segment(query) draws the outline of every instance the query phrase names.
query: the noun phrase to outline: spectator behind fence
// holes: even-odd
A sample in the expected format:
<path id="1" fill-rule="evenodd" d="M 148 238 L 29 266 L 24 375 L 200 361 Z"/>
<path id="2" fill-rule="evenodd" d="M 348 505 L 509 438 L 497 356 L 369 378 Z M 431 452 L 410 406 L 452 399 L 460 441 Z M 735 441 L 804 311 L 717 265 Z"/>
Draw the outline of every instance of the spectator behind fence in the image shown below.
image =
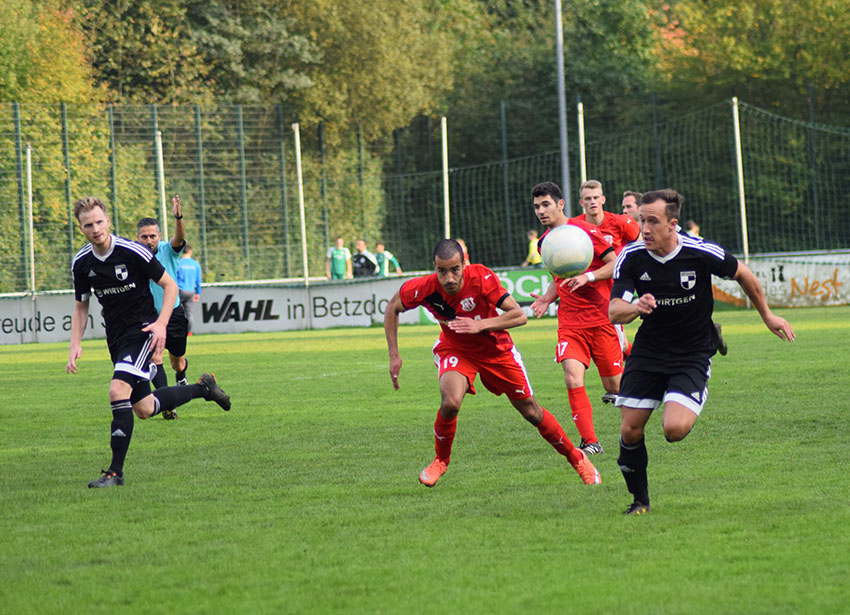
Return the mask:
<path id="1" fill-rule="evenodd" d="M 200 264 L 192 258 L 192 250 L 191 246 L 187 241 L 183 251 L 183 257 L 178 261 L 177 279 L 180 301 L 184 308 L 188 322 L 188 327 L 189 335 L 193 335 L 194 323 L 194 304 L 199 301 L 202 290 L 202 270 Z"/>
<path id="2" fill-rule="evenodd" d="M 344 246 L 344 239 L 340 235 L 336 240 L 336 246 L 328 249 L 326 261 L 326 275 L 328 279 L 343 279 L 352 277 L 352 263 L 350 250 Z"/>
<path id="3" fill-rule="evenodd" d="M 376 244 L 376 249 L 375 258 L 377 262 L 377 275 L 381 277 L 387 277 L 389 274 L 389 268 L 390 264 L 394 265 L 396 274 L 402 274 L 402 270 L 398 261 L 394 255 L 385 249 L 385 243 L 379 240 Z"/>
<path id="4" fill-rule="evenodd" d="M 525 259 L 521 264 L 520 267 L 539 266 L 542 262 L 538 248 L 538 232 L 533 229 L 528 231 L 527 235 L 528 241 L 528 253 Z"/>
<path id="5" fill-rule="evenodd" d="M 353 277 L 366 277 L 375 275 L 378 268 L 377 260 L 373 254 L 367 250 L 366 243 L 363 239 L 357 241 L 355 254 L 351 257 Z"/>

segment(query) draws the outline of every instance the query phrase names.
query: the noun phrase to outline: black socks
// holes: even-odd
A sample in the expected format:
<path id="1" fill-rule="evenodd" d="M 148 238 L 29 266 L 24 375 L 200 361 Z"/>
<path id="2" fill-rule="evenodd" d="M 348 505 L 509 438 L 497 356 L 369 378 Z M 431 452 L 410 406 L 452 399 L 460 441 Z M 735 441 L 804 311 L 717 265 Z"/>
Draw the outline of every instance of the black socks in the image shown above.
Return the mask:
<path id="1" fill-rule="evenodd" d="M 195 384 L 186 386 L 174 386 L 161 388 L 157 388 L 152 394 L 159 402 L 161 411 L 172 410 L 188 402 L 193 399 L 204 397 L 207 393 L 207 388 L 200 384 Z"/>
<path id="2" fill-rule="evenodd" d="M 134 422 L 134 417 L 131 403 L 129 399 L 111 402 L 113 417 L 111 425 L 111 447 L 113 455 L 111 464 L 109 470 L 115 472 L 119 477 L 123 476 L 123 466 L 130 442 L 133 430 Z"/>
<path id="3" fill-rule="evenodd" d="M 156 372 L 153 376 L 151 381 L 155 389 L 159 389 L 168 386 L 167 375 L 163 365 L 155 365 Z"/>
<path id="4" fill-rule="evenodd" d="M 648 457 L 643 436 L 638 443 L 626 444 L 620 438 L 620 454 L 618 458 L 618 463 L 626 483 L 629 492 L 633 494 L 635 500 L 644 504 L 649 504 L 647 472 Z"/>

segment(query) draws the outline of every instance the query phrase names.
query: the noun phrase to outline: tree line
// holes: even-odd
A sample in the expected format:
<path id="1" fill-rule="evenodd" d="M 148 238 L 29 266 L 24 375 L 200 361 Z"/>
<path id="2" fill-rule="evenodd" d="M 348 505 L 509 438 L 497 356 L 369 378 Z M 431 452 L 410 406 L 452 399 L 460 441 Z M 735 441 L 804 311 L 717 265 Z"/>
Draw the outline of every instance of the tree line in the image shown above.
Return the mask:
<path id="1" fill-rule="evenodd" d="M 20 153 L 15 151 L 15 129 L 38 142 L 58 142 L 60 103 L 68 110 L 70 166 L 60 153 L 38 159 L 39 170 L 55 178 L 55 188 L 36 194 L 37 227 L 62 229 L 49 239 L 53 245 L 80 240 L 66 230 L 68 218 L 62 181 L 74 178 L 69 189 L 110 193 L 107 131 L 103 130 L 110 104 L 124 109 L 195 105 L 210 112 L 237 104 L 275 111 L 287 126 L 296 120 L 315 145 L 305 164 L 312 169 L 316 193 L 341 182 L 353 185 L 346 196 L 331 198 L 308 231 L 321 241 L 329 235 L 356 233 L 361 221 L 379 228 L 388 208 L 374 174 L 396 175 L 439 168 L 438 117 L 449 116 L 450 163 L 454 168 L 499 161 L 504 147 L 511 157 L 532 156 L 559 148 L 552 0 L 5 0 L 0 7 L 0 97 L 10 105 L 1 112 L 0 190 L 7 203 L 22 203 L 14 173 L 20 175 Z M 574 103 L 580 99 L 591 112 L 586 118 L 587 135 L 611 135 L 644 127 L 648 117 L 676 117 L 735 95 L 760 108 L 821 124 L 847 125 L 850 117 L 850 9 L 849 0 L 754 0 L 745 6 L 726 0 L 669 0 L 665 1 L 563 0 L 563 14 L 567 94 L 573 141 Z M 118 159 L 118 193 L 150 195 L 151 183 L 121 169 L 151 163 L 148 134 L 125 146 Z M 22 232 L 0 238 L 0 254 L 23 253 Z M 11 229 L 20 227 L 21 207 L 8 207 L 1 216 Z M 205 136 L 214 144 L 226 128 L 205 119 Z M 134 216 L 151 206 L 141 198 L 129 209 Z M 502 108 L 507 126 L 504 145 L 500 131 Z M 0 282 L 6 288 L 15 272 L 5 271 Z M 11 103 L 22 103 L 27 113 L 11 109 Z"/>

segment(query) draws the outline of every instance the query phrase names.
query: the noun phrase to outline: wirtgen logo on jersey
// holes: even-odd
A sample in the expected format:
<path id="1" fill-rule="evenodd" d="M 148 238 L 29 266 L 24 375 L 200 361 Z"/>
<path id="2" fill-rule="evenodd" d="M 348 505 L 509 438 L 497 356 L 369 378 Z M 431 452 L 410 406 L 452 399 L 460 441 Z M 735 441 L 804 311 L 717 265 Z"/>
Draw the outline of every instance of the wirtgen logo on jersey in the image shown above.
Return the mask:
<path id="1" fill-rule="evenodd" d="M 202 314 L 203 322 L 207 323 L 211 321 L 215 323 L 233 321 L 242 322 L 252 320 L 257 321 L 278 320 L 281 315 L 272 313 L 273 305 L 273 300 L 269 299 L 239 301 L 233 302 L 233 294 L 228 294 L 220 305 L 218 302 L 202 303 Z"/>

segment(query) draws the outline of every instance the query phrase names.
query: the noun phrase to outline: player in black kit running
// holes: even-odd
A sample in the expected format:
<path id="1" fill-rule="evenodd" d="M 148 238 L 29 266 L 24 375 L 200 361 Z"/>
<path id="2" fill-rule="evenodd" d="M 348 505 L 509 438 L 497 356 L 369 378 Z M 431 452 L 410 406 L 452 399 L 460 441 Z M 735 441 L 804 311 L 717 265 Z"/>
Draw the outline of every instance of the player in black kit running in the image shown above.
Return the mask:
<path id="1" fill-rule="evenodd" d="M 81 341 L 87 325 L 90 295 L 94 294 L 101 305 L 108 347 L 114 367 L 109 393 L 113 417 L 111 428 L 112 463 L 99 478 L 88 483 L 89 488 L 124 485 L 123 467 L 133 430 L 134 415 L 144 419 L 174 408 L 196 398 L 214 401 L 225 410 L 230 410 L 230 398 L 218 385 L 212 374 L 204 374 L 197 385 L 160 388 L 151 394 L 150 383 L 155 367 L 149 362 L 153 352 L 162 350 L 165 342 L 166 328 L 177 293 L 177 285 L 150 251 L 140 244 L 111 234 L 110 223 L 103 202 L 91 196 L 82 198 L 74 204 L 74 214 L 85 237 L 90 242 L 75 255 L 72 266 L 75 294 L 75 307 L 72 317 L 70 349 L 66 372 L 77 374 L 76 360 L 82 355 Z M 149 280 L 155 280 L 164 290 L 163 310 L 157 315 L 150 289 Z"/>
<path id="2" fill-rule="evenodd" d="M 717 330 L 712 322 L 713 301 L 711 275 L 734 279 L 742 288 L 770 331 L 785 341 L 794 341 L 794 332 L 786 320 L 771 313 L 758 280 L 751 270 L 718 245 L 681 235 L 676 230 L 683 198 L 674 189 L 643 193 L 639 206 L 642 239 L 626 246 L 616 260 L 609 312 L 611 322 L 626 324 L 641 316 L 643 320 L 635 336 L 631 352 L 626 362 L 616 402 L 622 413 L 619 465 L 634 500 L 625 514 L 644 514 L 650 509 L 646 468 L 648 461 L 643 432 L 652 412 L 663 404 L 662 426 L 667 441 L 674 442 L 684 439 L 692 429 L 706 401 L 711 359 L 717 348 Z"/>

